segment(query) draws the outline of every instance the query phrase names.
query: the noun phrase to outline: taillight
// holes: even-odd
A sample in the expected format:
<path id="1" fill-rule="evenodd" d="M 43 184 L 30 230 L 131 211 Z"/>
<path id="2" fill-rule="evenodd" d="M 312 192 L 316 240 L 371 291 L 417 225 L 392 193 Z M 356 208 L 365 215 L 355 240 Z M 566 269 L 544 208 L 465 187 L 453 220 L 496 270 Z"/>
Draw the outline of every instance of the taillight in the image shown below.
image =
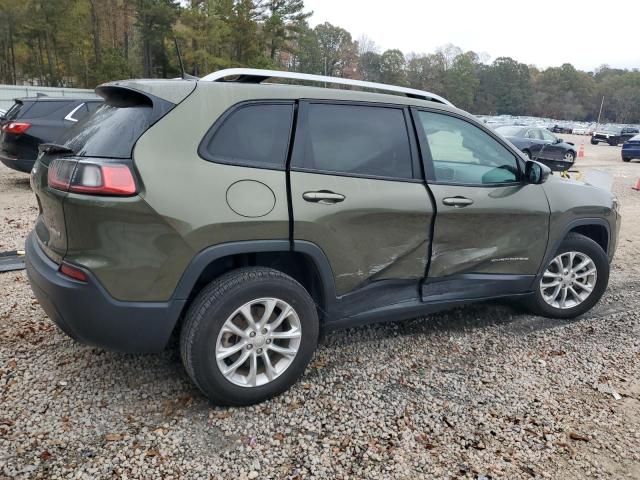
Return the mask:
<path id="1" fill-rule="evenodd" d="M 93 163 L 81 161 L 60 159 L 55 159 L 49 164 L 48 183 L 51 188 L 70 192 L 97 195 L 127 196 L 136 194 L 137 190 L 132 171 L 128 165 L 113 163 Z"/>
<path id="2" fill-rule="evenodd" d="M 31 124 L 27 122 L 10 122 L 1 127 L 3 132 L 14 134 L 21 134 L 25 132 L 30 128 Z"/>

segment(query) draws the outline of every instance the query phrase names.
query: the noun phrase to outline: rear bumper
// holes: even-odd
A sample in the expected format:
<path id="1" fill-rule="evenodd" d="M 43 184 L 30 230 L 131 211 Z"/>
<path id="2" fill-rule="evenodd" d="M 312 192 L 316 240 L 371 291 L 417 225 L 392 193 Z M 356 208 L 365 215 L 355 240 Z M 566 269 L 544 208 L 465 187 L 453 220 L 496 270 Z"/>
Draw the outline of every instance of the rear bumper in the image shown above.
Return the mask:
<path id="1" fill-rule="evenodd" d="M 10 156 L 3 152 L 0 152 L 0 161 L 6 166 L 11 169 L 26 173 L 30 173 L 35 163 L 35 160 L 27 159 L 21 159 L 16 157 Z"/>
<path id="2" fill-rule="evenodd" d="M 112 350 L 134 353 L 149 353 L 163 350 L 169 339 L 186 300 L 171 300 L 167 302 L 123 302 L 112 298 L 90 272 L 86 271 L 89 280 L 85 283 L 73 280 L 59 273 L 57 265 L 45 255 L 32 232 L 28 237 L 26 243 L 26 269 L 33 292 L 48 316 L 69 336 L 80 342 Z"/>

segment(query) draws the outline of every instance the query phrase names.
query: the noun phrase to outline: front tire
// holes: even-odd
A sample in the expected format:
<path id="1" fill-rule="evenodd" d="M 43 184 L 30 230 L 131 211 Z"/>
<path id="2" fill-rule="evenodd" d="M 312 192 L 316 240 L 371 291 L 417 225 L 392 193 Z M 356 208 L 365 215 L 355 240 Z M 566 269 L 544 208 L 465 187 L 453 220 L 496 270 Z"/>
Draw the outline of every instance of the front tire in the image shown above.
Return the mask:
<path id="1" fill-rule="evenodd" d="M 624 157 L 622 158 L 623 162 L 630 162 L 631 160 L 631 158 L 628 158 Z"/>
<path id="2" fill-rule="evenodd" d="M 534 292 L 529 302 L 530 309 L 536 314 L 551 318 L 574 318 L 590 310 L 600 299 L 607 288 L 610 268 L 607 256 L 603 249 L 595 242 L 589 238 L 576 233 L 570 233 L 562 243 L 560 247 L 551 260 L 545 267 L 542 275 L 537 278 L 534 287 Z"/>
<path id="3" fill-rule="evenodd" d="M 188 374 L 201 391 L 215 404 L 241 406 L 262 402 L 287 390 L 303 373 L 317 347 L 319 324 L 315 304 L 305 289 L 296 280 L 276 270 L 260 267 L 250 267 L 232 271 L 213 281 L 200 292 L 188 310 L 181 333 L 180 347 L 183 363 Z"/>

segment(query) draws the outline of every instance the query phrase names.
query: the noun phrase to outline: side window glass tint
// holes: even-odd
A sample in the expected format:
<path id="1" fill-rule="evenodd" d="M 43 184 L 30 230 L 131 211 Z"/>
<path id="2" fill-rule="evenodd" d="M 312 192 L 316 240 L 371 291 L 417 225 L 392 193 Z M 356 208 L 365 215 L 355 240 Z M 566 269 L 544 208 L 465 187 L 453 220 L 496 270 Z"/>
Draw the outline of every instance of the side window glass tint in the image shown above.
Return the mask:
<path id="1" fill-rule="evenodd" d="M 214 132 L 211 138 L 205 137 L 203 156 L 209 160 L 240 164 L 250 166 L 278 168 L 284 168 L 286 159 L 290 133 L 293 108 L 292 104 L 253 104 L 244 106 L 232 112 Z"/>
<path id="2" fill-rule="evenodd" d="M 433 162 L 436 181 L 466 184 L 494 184 L 514 182 L 519 179 L 519 171 L 517 161 L 514 155 L 496 140 L 479 128 L 470 123 L 458 118 L 447 115 L 420 111 L 419 116 L 420 122 L 425 134 Z"/>
<path id="3" fill-rule="evenodd" d="M 308 106 L 306 131 L 302 158 L 297 158 L 293 165 L 312 170 L 360 175 L 408 179 L 413 179 L 412 157 L 404 114 L 402 109 L 368 106 L 312 103 Z"/>

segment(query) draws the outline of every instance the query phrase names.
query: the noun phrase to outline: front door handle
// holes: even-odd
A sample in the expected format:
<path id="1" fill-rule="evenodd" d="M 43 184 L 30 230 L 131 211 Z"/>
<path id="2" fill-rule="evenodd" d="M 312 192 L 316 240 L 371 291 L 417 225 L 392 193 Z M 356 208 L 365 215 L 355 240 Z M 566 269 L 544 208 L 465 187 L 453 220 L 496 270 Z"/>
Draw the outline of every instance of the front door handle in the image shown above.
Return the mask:
<path id="1" fill-rule="evenodd" d="M 341 202 L 345 200 L 345 196 L 341 194 L 329 191 L 323 190 L 321 191 L 314 191 L 304 192 L 302 196 L 305 201 L 316 203 L 325 204 L 333 204 Z"/>
<path id="2" fill-rule="evenodd" d="M 443 204 L 448 206 L 452 206 L 458 208 L 466 207 L 474 203 L 472 199 L 467 198 L 458 196 L 459 197 L 449 197 L 443 199 Z"/>

